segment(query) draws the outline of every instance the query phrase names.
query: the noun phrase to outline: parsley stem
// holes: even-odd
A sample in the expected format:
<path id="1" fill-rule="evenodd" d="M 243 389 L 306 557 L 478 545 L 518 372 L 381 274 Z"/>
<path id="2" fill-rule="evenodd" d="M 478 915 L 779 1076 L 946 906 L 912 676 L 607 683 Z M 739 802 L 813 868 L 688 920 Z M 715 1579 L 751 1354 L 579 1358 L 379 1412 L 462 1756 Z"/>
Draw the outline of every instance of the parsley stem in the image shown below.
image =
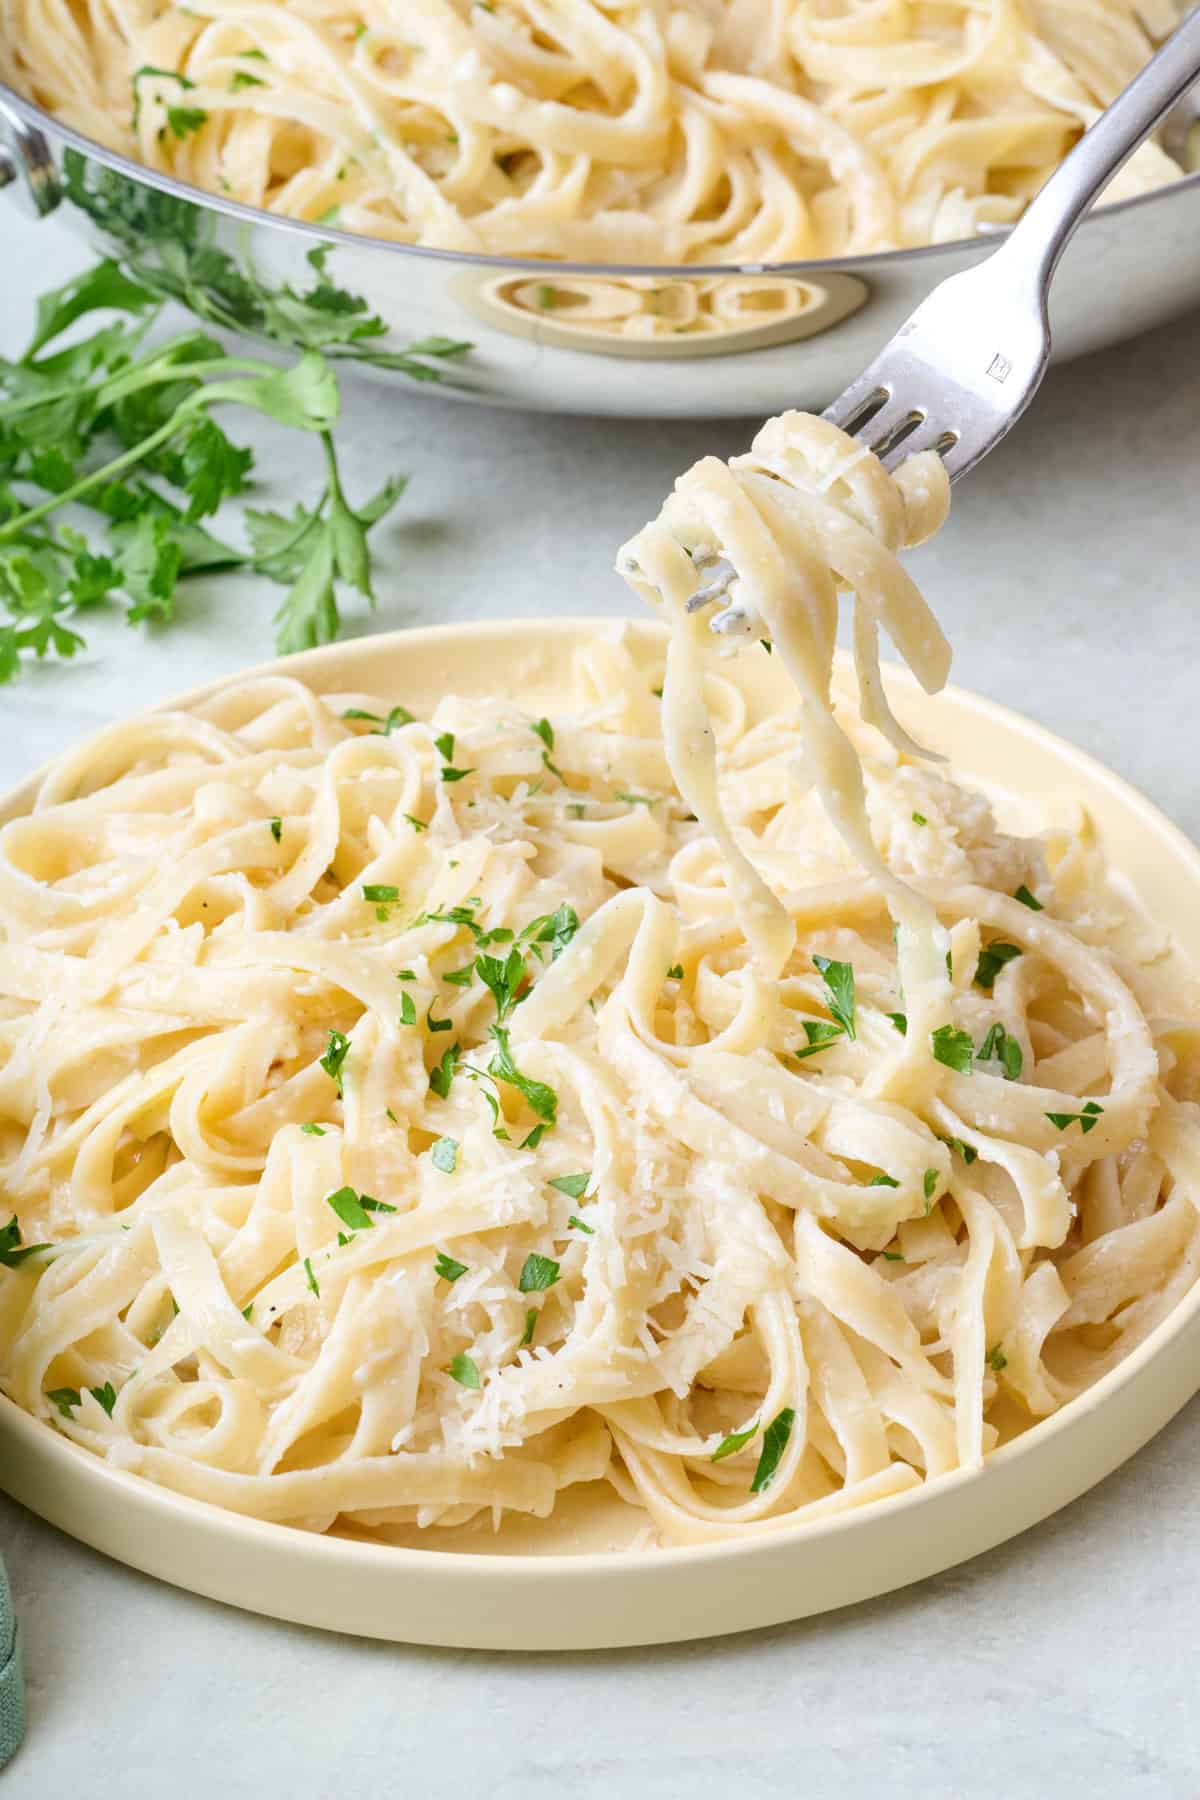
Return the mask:
<path id="1" fill-rule="evenodd" d="M 193 400 L 185 400 L 159 429 L 108 463 L 84 476 L 67 489 L 50 495 L 36 506 L 0 525 L 0 541 L 18 534 L 33 522 L 54 512 L 97 485 L 106 482 L 119 472 L 140 462 L 175 435 L 184 419 L 197 408 Z"/>

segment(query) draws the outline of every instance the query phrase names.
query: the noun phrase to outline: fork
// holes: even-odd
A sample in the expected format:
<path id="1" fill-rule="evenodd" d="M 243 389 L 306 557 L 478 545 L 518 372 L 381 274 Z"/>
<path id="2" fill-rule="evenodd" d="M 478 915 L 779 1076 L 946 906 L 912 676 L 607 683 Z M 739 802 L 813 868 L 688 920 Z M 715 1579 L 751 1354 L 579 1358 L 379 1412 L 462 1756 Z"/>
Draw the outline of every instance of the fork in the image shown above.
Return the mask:
<path id="1" fill-rule="evenodd" d="M 1045 373 L 1051 349 L 1047 297 L 1061 254 L 1088 207 L 1119 168 L 1200 76 L 1200 8 L 1190 13 L 1137 76 L 1091 126 L 1032 201 L 1018 223 L 991 256 L 936 286 L 864 371 L 821 415 L 866 445 L 889 467 L 925 449 L 940 452 L 952 482 L 969 471 L 1002 439 L 1026 410 Z M 709 578 L 688 601 L 688 611 L 726 599 L 735 571 L 717 552 L 703 558 Z M 735 604 L 713 617 L 713 630 L 738 633 L 744 623 Z"/>
<path id="2" fill-rule="evenodd" d="M 1127 87 L 1099 117 L 1035 197 L 1011 233 L 990 257 L 936 286 L 862 374 L 825 410 L 824 417 L 870 446 L 886 465 L 926 449 L 939 451 L 952 481 L 970 471 L 1007 433 L 1027 408 L 1045 373 L 1051 351 L 1047 297 L 1059 259 L 1083 215 L 1107 182 L 1200 76 L 1200 12 L 1192 12 Z"/>

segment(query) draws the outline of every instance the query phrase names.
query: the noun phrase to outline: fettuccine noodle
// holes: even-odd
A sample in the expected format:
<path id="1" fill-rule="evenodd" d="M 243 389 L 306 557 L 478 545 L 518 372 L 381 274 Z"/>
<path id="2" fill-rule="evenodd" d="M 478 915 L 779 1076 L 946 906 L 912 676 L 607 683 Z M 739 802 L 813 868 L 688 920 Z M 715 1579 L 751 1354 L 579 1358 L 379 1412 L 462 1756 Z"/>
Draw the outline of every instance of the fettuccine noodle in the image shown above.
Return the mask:
<path id="1" fill-rule="evenodd" d="M 0 76 L 89 138 L 202 188 L 262 208 L 383 238 L 461 251 L 638 263 L 761 263 L 872 252 L 957 239 L 1013 221 L 1084 130 L 1144 64 L 1177 17 L 1170 0 L 866 0 L 438 0 L 399 6 L 358 0 L 190 0 L 188 5 L 106 0 L 0 0 Z M 1151 142 L 1141 148 L 1107 191 L 1111 200 L 1142 192 L 1178 177 L 1179 165 Z"/>
<path id="2" fill-rule="evenodd" d="M 532 717 L 507 698 L 447 697 L 418 720 L 393 695 L 317 694 L 285 675 L 238 682 L 199 707 L 115 726 L 48 776 L 33 811 L 0 831 L 0 1181 L 14 1214 L 0 1241 L 0 1384 L 15 1401 L 115 1467 L 260 1519 L 385 1535 L 552 1512 L 564 1488 L 608 1480 L 663 1546 L 763 1533 L 869 1503 L 964 1467 L 1083 1392 L 1164 1320 L 1200 1272 L 1197 1019 L 1155 1015 L 1137 957 L 1116 949 L 1124 915 L 1087 828 L 1019 839 L 911 745 L 884 699 L 874 634 L 883 624 L 927 688 L 945 679 L 945 642 L 896 555 L 940 522 L 948 491 L 937 459 L 914 459 L 896 476 L 824 422 L 793 414 L 768 424 L 746 457 L 693 469 L 620 564 L 668 621 L 666 664 L 615 633 L 585 643 L 551 717 Z M 801 702 L 756 716 L 717 654 L 710 609 L 686 604 L 715 568 L 740 656 L 785 658 Z M 861 716 L 838 690 L 833 648 L 840 590 L 853 593 Z"/>

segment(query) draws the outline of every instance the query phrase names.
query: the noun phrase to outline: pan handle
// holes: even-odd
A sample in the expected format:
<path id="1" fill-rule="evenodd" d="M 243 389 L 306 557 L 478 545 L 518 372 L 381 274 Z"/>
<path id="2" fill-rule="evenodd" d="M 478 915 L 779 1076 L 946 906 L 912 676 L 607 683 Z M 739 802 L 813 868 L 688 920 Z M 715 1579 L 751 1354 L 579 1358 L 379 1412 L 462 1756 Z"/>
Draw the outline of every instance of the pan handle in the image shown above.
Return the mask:
<path id="1" fill-rule="evenodd" d="M 49 143 L 42 133 L 28 123 L 16 112 L 0 101 L 0 189 L 7 189 L 27 213 L 36 218 L 44 217 L 56 208 L 61 198 L 60 184 Z"/>

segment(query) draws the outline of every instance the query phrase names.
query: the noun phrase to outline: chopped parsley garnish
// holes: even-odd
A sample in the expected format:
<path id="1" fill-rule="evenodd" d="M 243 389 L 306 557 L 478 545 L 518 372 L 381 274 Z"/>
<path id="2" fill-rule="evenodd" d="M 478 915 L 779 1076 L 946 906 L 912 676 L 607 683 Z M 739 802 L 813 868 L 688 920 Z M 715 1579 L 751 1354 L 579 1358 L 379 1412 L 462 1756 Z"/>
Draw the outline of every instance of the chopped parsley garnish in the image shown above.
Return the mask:
<path id="1" fill-rule="evenodd" d="M 470 985 L 474 972 L 474 967 L 471 963 L 456 970 L 445 972 L 441 978 L 446 983 L 460 987 L 466 987 Z"/>
<path id="2" fill-rule="evenodd" d="M 482 1384 L 479 1370 L 473 1359 L 464 1353 L 459 1353 L 454 1357 L 449 1365 L 448 1371 L 452 1378 L 461 1385 L 472 1390 L 481 1390 Z"/>
<path id="3" fill-rule="evenodd" d="M 891 1188 L 900 1188 L 900 1182 L 886 1173 L 881 1172 L 872 1177 L 867 1185 L 873 1187 L 885 1186 Z"/>
<path id="4" fill-rule="evenodd" d="M 518 1284 L 519 1291 L 524 1294 L 543 1291 L 551 1287 L 560 1279 L 560 1263 L 551 1258 L 532 1252 L 527 1255 L 520 1273 Z"/>
<path id="5" fill-rule="evenodd" d="M 763 1436 L 763 1446 L 751 1486 L 751 1492 L 757 1494 L 764 1490 L 772 1480 L 789 1441 L 795 1418 L 794 1409 L 788 1407 L 783 1409 L 767 1427 Z"/>
<path id="6" fill-rule="evenodd" d="M 1037 899 L 1026 885 L 1022 883 L 1015 892 L 1013 897 L 1027 907 L 1035 911 L 1044 910 L 1042 903 Z"/>
<path id="7" fill-rule="evenodd" d="M 526 978 L 525 959 L 520 950 L 513 948 L 503 960 L 483 953 L 476 960 L 473 968 L 493 996 L 497 1011 L 497 1024 L 502 1024 L 516 1003 L 519 992 Z"/>
<path id="8" fill-rule="evenodd" d="M 541 740 L 547 751 L 553 752 L 555 745 L 555 736 L 553 728 L 547 718 L 542 718 L 536 721 L 532 722 L 531 729 Z"/>
<path id="9" fill-rule="evenodd" d="M 549 1125 L 555 1125 L 557 1116 L 557 1095 L 554 1089 L 523 1074 L 513 1060 L 509 1044 L 509 1035 L 505 1028 L 497 1024 L 490 1027 L 490 1034 L 498 1047 L 487 1070 L 496 1080 L 505 1082 L 520 1092 L 535 1115 Z"/>
<path id="10" fill-rule="evenodd" d="M 902 1012 L 891 1012 L 886 1015 L 896 1031 L 902 1036 L 907 1036 L 907 1015 Z"/>
<path id="11" fill-rule="evenodd" d="M 303 1263 L 307 1287 L 316 1297 L 320 1298 L 320 1288 L 313 1271 L 310 1257 L 305 1257 Z M 369 1217 L 366 1222 L 370 1224 Z"/>
<path id="12" fill-rule="evenodd" d="M 935 1059 L 957 1073 L 970 1075 L 974 1054 L 974 1044 L 969 1034 L 948 1024 L 934 1030 L 931 1034 L 931 1046 Z"/>
<path id="13" fill-rule="evenodd" d="M 460 781 L 477 771 L 473 768 L 460 768 L 446 765 L 441 768 L 441 778 L 444 782 L 451 783 Z"/>
<path id="14" fill-rule="evenodd" d="M 433 1009 L 437 1002 L 436 995 L 431 1001 L 426 1013 L 424 1022 L 427 1029 L 430 1033 L 438 1033 L 448 1031 L 453 1028 L 453 1021 L 448 1018 L 434 1019 L 433 1014 Z"/>
<path id="15" fill-rule="evenodd" d="M 404 813 L 403 816 L 416 832 L 422 832 L 428 829 L 427 823 L 408 813 Z"/>
<path id="16" fill-rule="evenodd" d="M 106 1381 L 102 1386 L 89 1388 L 88 1392 L 111 1420 L 117 1397 L 116 1391 L 112 1383 Z"/>
<path id="17" fill-rule="evenodd" d="M 444 732 L 434 737 L 434 744 L 444 762 L 452 762 L 454 756 L 455 742 L 455 735 L 450 732 Z"/>
<path id="18" fill-rule="evenodd" d="M 461 1046 L 457 1042 L 443 1054 L 440 1061 L 430 1073 L 429 1087 L 442 1098 L 447 1098 L 456 1070 L 461 1051 Z"/>
<path id="19" fill-rule="evenodd" d="M 536 1326 L 538 1315 L 537 1309 L 531 1308 L 526 1312 L 524 1331 L 517 1348 L 527 1347 L 531 1344 Z"/>
<path id="20" fill-rule="evenodd" d="M 415 716 L 402 705 L 396 705 L 391 708 L 385 717 L 357 708 L 351 708 L 344 711 L 341 716 L 345 719 L 369 722 L 380 728 L 369 735 L 389 735 L 400 726 L 415 723 Z"/>
<path id="21" fill-rule="evenodd" d="M 397 1210 L 393 1205 L 374 1199 L 371 1195 L 357 1193 L 352 1187 L 346 1186 L 326 1196 L 326 1202 L 345 1225 L 354 1231 L 370 1228 L 373 1224 L 370 1214 L 374 1212 L 393 1213 Z"/>
<path id="22" fill-rule="evenodd" d="M 1000 1345 L 996 1344 L 987 1351 L 985 1360 L 988 1365 L 998 1373 L 1007 1367 L 1007 1358 Z"/>
<path id="23" fill-rule="evenodd" d="M 1017 1080 L 1023 1069 L 1023 1055 L 1019 1041 L 1008 1033 L 1003 1024 L 997 1022 L 992 1025 L 982 1042 L 976 1060 L 982 1063 L 994 1060 L 1001 1063 L 1006 1080 Z"/>
<path id="24" fill-rule="evenodd" d="M 73 1410 L 78 1408 L 81 1403 L 81 1395 L 79 1391 L 69 1388 L 60 1388 L 46 1392 L 45 1397 L 60 1413 L 64 1418 L 70 1420 L 73 1415 Z"/>
<path id="25" fill-rule="evenodd" d="M 926 816 L 917 811 L 912 811 L 911 816 L 912 822 L 922 827 L 928 824 Z"/>
<path id="26" fill-rule="evenodd" d="M 834 1041 L 843 1036 L 843 1028 L 841 1024 L 824 1021 L 802 1020 L 802 1025 L 807 1041 L 807 1045 L 791 1052 L 796 1060 L 802 1060 L 828 1047 Z"/>
<path id="27" fill-rule="evenodd" d="M 571 1199 L 580 1199 L 584 1196 L 591 1178 L 591 1171 L 584 1171 L 574 1174 L 561 1176 L 549 1179 L 548 1184 Z"/>
<path id="28" fill-rule="evenodd" d="M 1023 954 L 1020 946 L 1004 941 L 995 941 L 981 951 L 974 976 L 974 983 L 988 991 L 992 990 L 997 975 L 1004 965 Z"/>
<path id="29" fill-rule="evenodd" d="M 739 1451 L 757 1434 L 760 1422 L 756 1419 L 751 1425 L 742 1431 L 729 1434 L 724 1438 L 709 1460 L 714 1463 L 723 1460 Z"/>
<path id="30" fill-rule="evenodd" d="M 531 947 L 540 960 L 544 960 L 543 945 L 551 946 L 551 961 L 557 960 L 581 927 L 578 915 L 569 903 L 563 902 L 553 914 L 542 915 L 532 921 L 521 930 L 518 941 Z M 493 933 L 489 936 L 495 941 L 499 934 Z"/>
<path id="31" fill-rule="evenodd" d="M 251 1301 L 241 1310 L 243 1318 L 250 1323 L 253 1309 L 253 1301 Z"/>
<path id="32" fill-rule="evenodd" d="M 548 1126 L 544 1123 L 538 1123 L 528 1134 L 521 1144 L 519 1148 L 536 1148 L 545 1134 Z"/>
<path id="33" fill-rule="evenodd" d="M 437 1276 L 451 1284 L 457 1281 L 467 1270 L 468 1266 L 460 1262 L 443 1252 L 439 1252 L 435 1257 L 434 1265 Z"/>
<path id="34" fill-rule="evenodd" d="M 347 1036 L 337 1030 L 329 1030 L 326 1053 L 319 1059 L 319 1065 L 329 1076 L 335 1085 L 338 1097 L 344 1099 L 344 1066 L 350 1047 L 350 1042 Z"/>
<path id="35" fill-rule="evenodd" d="M 1064 1131 L 1074 1123 L 1079 1123 L 1082 1134 L 1086 1135 L 1092 1129 L 1103 1112 L 1103 1108 L 1095 1101 L 1088 1101 L 1078 1113 L 1045 1113 L 1046 1118 L 1060 1131 Z"/>
<path id="36" fill-rule="evenodd" d="M 951 1151 L 959 1155 L 966 1165 L 970 1166 L 977 1159 L 978 1151 L 959 1137 L 947 1137 L 942 1140 Z"/>
<path id="37" fill-rule="evenodd" d="M 884 1250 L 882 1253 L 884 1260 L 895 1262 L 904 1262 L 905 1259 L 901 1252 L 895 1252 Z"/>
<path id="38" fill-rule="evenodd" d="M 623 790 L 617 790 L 615 796 L 618 801 L 631 805 L 640 805 L 651 807 L 657 804 L 657 797 L 641 795 Z"/>
<path id="39" fill-rule="evenodd" d="M 279 816 L 269 819 L 269 827 L 272 837 L 277 844 L 281 842 L 282 832 L 282 820 Z"/>
<path id="40" fill-rule="evenodd" d="M 410 968 L 399 969 L 395 973 L 395 978 L 399 981 L 414 981 L 417 979 L 415 971 Z"/>
<path id="41" fill-rule="evenodd" d="M 229 91 L 235 93 L 251 87 L 261 87 L 267 85 L 262 79 L 245 70 L 239 70 L 234 73 L 229 85 Z"/>
<path id="42" fill-rule="evenodd" d="M 459 1146 L 457 1140 L 444 1136 L 436 1140 L 430 1150 L 431 1160 L 435 1168 L 445 1173 L 455 1173 Z"/>
<path id="43" fill-rule="evenodd" d="M 400 896 L 398 887 L 391 884 L 364 884 L 362 890 L 364 899 L 373 904 L 393 904 L 399 901 Z"/>
<path id="44" fill-rule="evenodd" d="M 595 1228 L 585 1223 L 582 1219 L 573 1214 L 568 1221 L 568 1228 L 576 1228 L 588 1235 L 595 1235 Z"/>
<path id="45" fill-rule="evenodd" d="M 668 968 L 666 978 L 669 980 L 682 980 L 684 976 L 684 971 L 681 964 L 675 963 Z"/>
<path id="46" fill-rule="evenodd" d="M 318 1124 L 313 1122 L 305 1122 L 300 1128 L 302 1133 L 308 1135 L 321 1136 L 325 1135 L 325 1128 Z"/>
<path id="47" fill-rule="evenodd" d="M 416 1023 L 416 1010 L 412 995 L 405 991 L 401 996 L 399 1017 L 402 1025 L 411 1026 Z"/>
<path id="48" fill-rule="evenodd" d="M 938 1185 L 939 1177 L 937 1169 L 928 1169 L 924 1172 L 923 1181 L 923 1187 L 924 1197 L 927 1202 L 931 1201 Z"/>
<path id="49" fill-rule="evenodd" d="M 50 1244 L 42 1243 L 23 1245 L 20 1227 L 15 1213 L 6 1225 L 0 1227 L 0 1266 L 14 1268 L 36 1253 L 52 1248 Z"/>
<path id="50" fill-rule="evenodd" d="M 849 1039 L 855 1040 L 855 984 L 853 968 L 849 963 L 834 960 L 817 954 L 813 956 L 813 962 L 821 974 L 827 991 L 829 1008 L 834 1019 L 842 1028 Z"/>

